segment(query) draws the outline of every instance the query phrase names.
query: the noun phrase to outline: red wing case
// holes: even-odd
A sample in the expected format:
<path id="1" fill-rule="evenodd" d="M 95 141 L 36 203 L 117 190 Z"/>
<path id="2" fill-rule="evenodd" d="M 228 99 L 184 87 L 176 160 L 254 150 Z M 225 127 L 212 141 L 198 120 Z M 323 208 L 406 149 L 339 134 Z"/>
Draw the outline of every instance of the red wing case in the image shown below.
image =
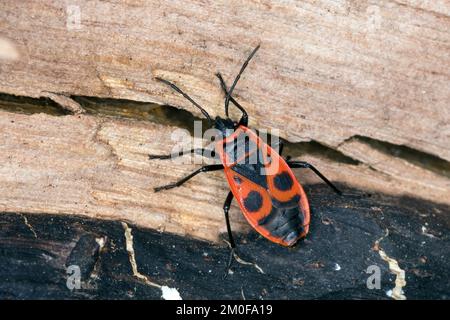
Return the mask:
<path id="1" fill-rule="evenodd" d="M 232 135 L 217 143 L 216 149 L 220 156 L 230 188 L 242 211 L 247 220 L 254 229 L 270 241 L 286 246 L 291 246 L 308 233 L 310 220 L 310 211 L 308 202 L 305 192 L 284 159 L 273 149 L 248 128 L 241 126 Z"/>

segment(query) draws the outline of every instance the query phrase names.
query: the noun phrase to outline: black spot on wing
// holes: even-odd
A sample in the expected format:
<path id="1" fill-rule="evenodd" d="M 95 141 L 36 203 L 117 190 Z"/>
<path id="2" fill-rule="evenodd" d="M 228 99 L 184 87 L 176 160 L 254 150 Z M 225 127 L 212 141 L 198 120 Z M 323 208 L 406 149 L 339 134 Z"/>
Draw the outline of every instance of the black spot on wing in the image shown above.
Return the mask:
<path id="1" fill-rule="evenodd" d="M 287 191 L 291 189 L 293 185 L 293 181 L 291 177 L 288 172 L 284 171 L 282 172 L 277 174 L 274 178 L 274 184 L 277 189 L 283 191 Z"/>
<path id="2" fill-rule="evenodd" d="M 263 203 L 263 199 L 260 193 L 256 191 L 251 191 L 246 198 L 243 199 L 244 207 L 250 212 L 257 212 L 262 207 Z"/>

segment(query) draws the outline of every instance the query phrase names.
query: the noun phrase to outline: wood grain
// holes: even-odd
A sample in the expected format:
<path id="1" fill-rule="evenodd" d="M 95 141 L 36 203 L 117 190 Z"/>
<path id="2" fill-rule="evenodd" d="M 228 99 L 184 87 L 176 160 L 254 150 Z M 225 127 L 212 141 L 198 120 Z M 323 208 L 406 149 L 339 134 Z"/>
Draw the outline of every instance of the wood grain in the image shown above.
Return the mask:
<path id="1" fill-rule="evenodd" d="M 236 89 L 236 96 L 251 114 L 251 125 L 261 128 L 279 129 L 281 136 L 292 142 L 316 141 L 333 148 L 345 149 L 347 154 L 363 162 L 372 163 L 374 159 L 368 159 L 346 144 L 356 135 L 409 147 L 450 161 L 450 90 L 449 81 L 450 59 L 450 4 L 445 1 L 380 1 L 375 4 L 357 1 L 175 1 L 167 2 L 134 0 L 93 2 L 81 0 L 70 6 L 66 1 L 32 1 L 20 2 L 7 0 L 0 3 L 1 38 L 15 54 L 0 55 L 7 58 L 0 61 L 0 91 L 11 94 L 38 97 L 50 92 L 66 96 L 70 95 L 121 98 L 177 105 L 197 113 L 181 98 L 153 79 L 157 75 L 176 82 L 207 108 L 211 114 L 223 114 L 223 101 L 214 72 L 221 71 L 229 84 L 249 51 L 261 42 L 261 48 Z"/>
<path id="2" fill-rule="evenodd" d="M 213 241 L 220 241 L 219 234 L 226 231 L 222 207 L 228 188 L 222 172 L 200 174 L 182 187 L 158 193 L 153 193 L 153 187 L 175 181 L 201 165 L 201 159 L 185 156 L 175 163 L 170 160 L 148 160 L 148 154 L 158 154 L 170 152 L 175 143 L 172 139 L 174 131 L 180 132 L 180 128 L 143 121 L 137 121 L 87 115 L 54 116 L 46 114 L 29 115 L 0 111 L 0 199 L 0 212 L 21 212 L 26 213 L 76 215 L 102 219 L 126 221 L 138 226 Z M 312 163 L 328 177 L 343 187 L 346 193 L 354 193 L 353 189 L 357 188 L 372 192 L 414 197 L 448 203 L 448 179 L 432 175 L 426 170 L 415 168 L 416 179 L 410 179 L 394 172 L 390 175 L 382 174 L 363 164 L 357 165 L 344 164 L 309 155 L 301 158 Z M 234 201 L 231 216 L 233 228 L 236 232 L 250 230 Z M 301 170 L 296 173 L 300 182 L 309 185 L 322 182 L 308 171 Z M 402 165 L 411 166 L 398 161 L 394 166 L 400 171 Z M 321 204 L 311 203 L 313 208 Z M 314 192 L 309 186 L 307 191 Z"/>
<path id="3" fill-rule="evenodd" d="M 183 299 L 268 299 L 390 299 L 386 293 L 394 287 L 395 276 L 391 272 L 388 263 L 380 258 L 381 249 L 405 271 L 407 282 L 403 292 L 407 299 L 449 299 L 450 285 L 446 271 L 450 262 L 448 230 L 448 218 L 433 214 L 437 210 L 449 212 L 449 207 L 430 202 L 399 197 L 339 198 L 329 192 L 324 185 L 315 189 L 310 199 L 314 203 L 321 203 L 312 216 L 310 235 L 296 246 L 288 249 L 269 242 L 264 238 L 256 236 L 256 232 L 237 236 L 237 241 L 241 257 L 257 263 L 266 273 L 257 272 L 253 266 L 234 263 L 225 281 L 222 279 L 229 256 L 229 249 L 223 242 L 219 245 L 166 233 L 160 233 L 130 225 L 138 271 L 153 282 L 176 288 Z M 161 290 L 134 276 L 128 253 L 124 230 L 120 222 L 67 216 L 2 213 L 0 219 L 0 299 L 161 299 Z M 364 272 L 370 265 L 379 265 L 382 279 L 381 290 L 368 290 L 366 284 L 368 274 Z M 67 283 L 73 284 L 74 276 L 67 268 L 80 267 L 81 282 L 80 289 L 68 290 Z M 385 238 L 386 228 L 389 228 L 389 236 Z M 421 229 L 426 224 L 426 235 Z"/>
<path id="4" fill-rule="evenodd" d="M 216 194 L 225 193 L 226 183 L 219 173 L 200 176 L 196 179 L 196 188 L 182 188 L 158 194 L 153 193 L 153 187 L 177 179 L 193 169 L 195 165 L 173 166 L 172 162 L 157 161 L 149 162 L 147 154 L 152 151 L 156 152 L 171 151 L 160 142 L 170 138 L 171 128 L 157 125 L 116 121 L 104 121 L 88 116 L 53 117 L 45 115 L 36 115 L 30 116 L 2 113 L 0 129 L 3 143 L 1 147 L 1 190 L 0 211 L 16 210 L 21 212 L 48 213 L 60 213 L 129 221 L 147 227 L 180 234 L 188 234 L 209 239 L 216 239 L 218 232 L 225 226 L 222 212 L 216 209 L 221 207 L 223 199 Z M 235 219 L 237 230 L 242 219 Z"/>

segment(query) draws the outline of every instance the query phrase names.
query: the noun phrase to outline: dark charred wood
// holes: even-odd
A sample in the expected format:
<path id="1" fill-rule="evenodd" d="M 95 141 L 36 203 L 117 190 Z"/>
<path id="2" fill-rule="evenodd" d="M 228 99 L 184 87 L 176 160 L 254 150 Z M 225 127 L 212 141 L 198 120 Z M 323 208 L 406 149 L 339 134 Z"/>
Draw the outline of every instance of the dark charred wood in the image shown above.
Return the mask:
<path id="1" fill-rule="evenodd" d="M 405 271 L 407 285 L 403 288 L 407 299 L 448 299 L 450 290 L 447 272 L 449 263 L 449 207 L 411 198 L 380 195 L 367 195 L 359 191 L 338 198 L 323 185 L 306 186 L 313 209 L 310 235 L 293 248 L 284 248 L 271 243 L 252 232 L 246 235 L 237 235 L 237 243 L 241 258 L 255 262 L 265 271 L 262 275 L 254 267 L 235 263 L 227 277 L 222 279 L 229 254 L 228 247 L 154 231 L 132 227 L 138 271 L 157 283 L 177 288 L 183 299 L 338 299 L 390 299 L 385 293 L 394 287 L 395 275 L 390 272 L 387 262 L 382 260 L 377 249 L 382 248 Z M 37 215 L 25 215 L 17 213 L 2 213 L 0 219 L 0 299 L 160 299 L 161 291 L 144 283 L 133 276 L 125 243 L 124 230 L 120 222 L 104 221 L 65 216 Z M 369 290 L 366 285 L 368 275 L 365 270 L 371 265 L 378 265 L 381 271 L 381 289 Z M 67 289 L 67 267 L 77 264 L 81 270 L 81 289 Z M 376 246 L 375 241 L 384 236 L 387 228 L 390 234 Z"/>

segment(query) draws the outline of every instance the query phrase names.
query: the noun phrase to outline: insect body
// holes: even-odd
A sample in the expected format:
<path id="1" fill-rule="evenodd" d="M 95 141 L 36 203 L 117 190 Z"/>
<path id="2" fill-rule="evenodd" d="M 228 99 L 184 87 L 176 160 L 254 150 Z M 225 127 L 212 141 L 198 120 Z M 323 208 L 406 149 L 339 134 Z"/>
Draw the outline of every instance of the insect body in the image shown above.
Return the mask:
<path id="1" fill-rule="evenodd" d="M 233 198 L 236 199 L 246 219 L 255 230 L 271 241 L 284 246 L 291 246 L 308 233 L 310 220 L 310 211 L 306 194 L 292 172 L 291 168 L 309 168 L 335 191 L 340 194 L 339 190 L 324 176 L 317 169 L 307 162 L 286 160 L 281 156 L 283 147 L 282 143 L 278 144 L 279 149 L 278 153 L 248 128 L 248 115 L 244 108 L 232 97 L 232 93 L 242 73 L 250 60 L 259 48 L 259 46 L 254 49 L 241 68 L 230 89 L 228 89 L 221 75 L 216 74 L 220 81 L 221 86 L 225 94 L 225 110 L 226 118 L 217 117 L 213 120 L 203 108 L 174 84 L 164 79 L 156 79 L 170 86 L 201 110 L 211 125 L 218 130 L 219 136 L 215 145 L 215 152 L 219 157 L 221 163 L 202 167 L 175 183 L 155 188 L 156 192 L 166 189 L 178 187 L 199 173 L 220 170 L 224 171 L 231 190 L 224 203 L 224 210 L 228 234 L 233 254 L 235 245 L 231 231 L 228 212 Z M 241 119 L 237 122 L 232 121 L 229 117 L 228 111 L 230 102 L 242 112 Z M 177 153 L 168 155 L 149 155 L 149 159 L 167 159 L 183 155 Z M 189 153 L 196 153 L 207 156 L 206 149 L 191 149 Z"/>
<path id="2" fill-rule="evenodd" d="M 216 150 L 220 157 L 232 193 L 247 220 L 253 228 L 266 238 L 276 243 L 286 246 L 291 246 L 300 238 L 308 233 L 310 216 L 309 207 L 306 195 L 285 160 L 250 129 L 241 125 L 232 134 L 216 144 Z"/>

